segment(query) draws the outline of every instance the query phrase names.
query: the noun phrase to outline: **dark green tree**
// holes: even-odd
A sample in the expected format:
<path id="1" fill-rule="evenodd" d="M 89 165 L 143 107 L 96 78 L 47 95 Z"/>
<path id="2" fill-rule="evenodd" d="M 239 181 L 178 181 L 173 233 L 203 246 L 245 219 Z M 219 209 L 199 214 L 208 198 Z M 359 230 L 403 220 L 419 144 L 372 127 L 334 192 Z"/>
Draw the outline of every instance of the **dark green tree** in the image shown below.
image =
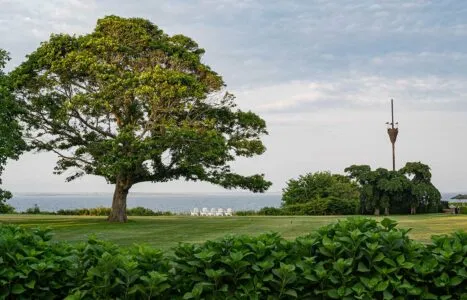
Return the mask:
<path id="1" fill-rule="evenodd" d="M 8 53 L 4 50 L 0 48 L 0 186 L 2 183 L 1 176 L 4 170 L 8 158 L 9 159 L 18 159 L 20 154 L 25 150 L 26 145 L 22 138 L 21 128 L 16 118 L 21 111 L 14 100 L 9 78 L 3 71 L 6 63 L 9 59 Z M 4 202 L 12 197 L 10 192 L 0 188 L 0 213 L 8 212 L 12 209 Z"/>
<path id="2" fill-rule="evenodd" d="M 437 212 L 441 199 L 441 194 L 437 188 L 432 184 L 431 179 L 432 175 L 429 166 L 420 162 L 409 162 L 399 171 L 408 177 L 411 183 L 410 190 L 411 197 L 410 198 L 410 214 L 416 214 L 418 208 L 422 208 L 428 212 Z"/>
<path id="3" fill-rule="evenodd" d="M 64 34 L 53 35 L 28 57 L 26 61 L 13 72 L 17 97 L 28 112 L 24 119 L 29 125 L 28 136 L 34 149 L 56 152 L 59 157 L 55 173 L 67 172 L 69 181 L 86 174 L 101 176 L 115 186 L 110 221 L 126 222 L 126 198 L 131 187 L 140 182 L 164 182 L 181 178 L 194 181 L 205 181 L 228 188 L 240 188 L 263 193 L 271 184 L 261 175 L 244 176 L 234 173 L 229 164 L 239 156 L 249 157 L 262 154 L 266 149 L 259 137 L 267 133 L 265 121 L 254 113 L 237 110 L 233 95 L 223 91 L 224 83 L 221 77 L 202 62 L 203 51 L 194 40 L 182 35 L 169 36 L 152 23 L 144 19 L 110 16 L 99 20 L 93 33 L 80 36 L 72 36 Z"/>
<path id="4" fill-rule="evenodd" d="M 405 193 L 410 189 L 411 185 L 409 181 L 401 172 L 397 171 L 389 171 L 385 169 L 377 169 L 383 171 L 378 174 L 378 180 L 377 187 L 380 191 L 381 199 L 380 205 L 385 211 L 385 215 L 389 215 L 390 208 L 394 208 L 398 200 L 402 198 Z"/>
<path id="5" fill-rule="evenodd" d="M 368 165 L 353 165 L 345 169 L 345 172 L 348 173 L 349 178 L 353 179 L 360 185 L 361 191 L 361 205 L 363 209 L 362 213 L 372 212 L 376 215 L 380 215 L 381 209 L 384 209 L 384 213 L 388 215 L 393 201 L 405 187 L 403 184 L 405 177 L 401 176 L 398 172 L 389 171 L 384 168 L 379 168 L 373 171 Z"/>
<path id="6" fill-rule="evenodd" d="M 380 204 L 381 196 L 380 191 L 377 186 L 378 182 L 378 177 L 375 171 L 372 171 L 370 166 L 366 165 L 353 165 L 344 169 L 344 171 L 348 174 L 348 177 L 356 182 L 360 187 L 360 206 L 363 214 L 369 211 L 374 212 L 375 216 L 380 214 Z"/>
<path id="7" fill-rule="evenodd" d="M 287 182 L 287 187 L 283 189 L 282 200 L 285 205 L 291 205 L 305 203 L 312 201 L 315 199 L 332 197 L 344 200 L 351 200 L 359 198 L 359 192 L 357 183 L 352 182 L 345 176 L 337 174 L 332 174 L 329 172 L 317 172 L 315 173 L 311 173 L 301 176 L 297 179 L 292 179 Z"/>
<path id="8" fill-rule="evenodd" d="M 386 216 L 390 211 L 398 213 L 408 213 L 409 209 L 412 214 L 416 213 L 417 208 L 421 208 L 425 212 L 436 212 L 440 202 L 441 195 L 431 182 L 431 174 L 428 166 L 421 163 L 417 163 L 408 162 L 403 169 L 396 171 L 389 171 L 383 168 L 372 170 L 368 165 L 353 165 L 345 169 L 349 177 L 359 184 L 362 213 L 367 213 L 371 212 L 376 215 L 380 215 L 380 210 L 384 209 Z"/>

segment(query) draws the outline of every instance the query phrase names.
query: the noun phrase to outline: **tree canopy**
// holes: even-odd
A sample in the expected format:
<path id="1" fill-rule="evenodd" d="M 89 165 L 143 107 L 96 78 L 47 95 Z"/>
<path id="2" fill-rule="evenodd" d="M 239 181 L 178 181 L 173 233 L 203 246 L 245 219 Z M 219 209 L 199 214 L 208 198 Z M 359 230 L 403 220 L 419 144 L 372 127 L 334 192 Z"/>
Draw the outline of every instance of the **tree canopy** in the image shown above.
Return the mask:
<path id="1" fill-rule="evenodd" d="M 362 212 L 367 213 L 372 212 L 378 216 L 383 208 L 386 214 L 393 213 L 410 213 L 415 214 L 418 210 L 424 212 L 436 212 L 440 203 L 441 195 L 431 182 L 431 174 L 429 166 L 418 162 L 408 162 L 403 168 L 397 171 L 389 171 L 383 168 L 372 170 L 370 166 L 364 165 L 353 165 L 345 169 L 349 177 L 359 184 L 361 192 L 360 197 Z"/>
<path id="2" fill-rule="evenodd" d="M 345 176 L 337 174 L 332 174 L 329 172 L 318 172 L 314 173 L 310 173 L 301 176 L 297 179 L 291 179 L 287 182 L 287 186 L 283 189 L 282 200 L 285 205 L 290 205 L 304 203 L 320 198 L 324 198 L 333 197 L 346 200 L 349 199 L 359 199 L 359 194 L 358 185 L 350 181 L 350 179 Z"/>
<path id="3" fill-rule="evenodd" d="M 18 159 L 19 155 L 25 150 L 25 143 L 22 138 L 20 126 L 16 118 L 20 112 L 20 108 L 15 103 L 10 83 L 9 78 L 3 71 L 7 61 L 9 60 L 9 54 L 4 50 L 0 48 L 0 186 L 2 182 L 1 176 L 4 170 L 8 158 L 9 159 Z M 7 207 L 4 201 L 12 197 L 11 193 L 0 188 L 0 213 L 5 212 Z"/>
<path id="4" fill-rule="evenodd" d="M 410 179 L 411 185 L 410 193 L 411 195 L 411 202 L 410 200 L 411 209 L 411 213 L 415 214 L 418 208 L 428 209 L 430 211 L 435 212 L 441 200 L 441 195 L 437 188 L 431 183 L 431 174 L 430 167 L 420 162 L 409 162 L 399 171 Z"/>
<path id="5" fill-rule="evenodd" d="M 70 181 L 86 174 L 102 176 L 115 187 L 110 221 L 126 221 L 126 198 L 131 186 L 141 182 L 163 182 L 182 178 L 195 181 L 206 181 L 227 188 L 240 188 L 262 193 L 271 185 L 262 174 L 243 176 L 232 171 L 231 163 L 238 156 L 249 157 L 262 154 L 266 149 L 260 138 L 267 133 L 265 121 L 252 112 L 237 109 L 232 94 L 226 92 L 222 77 L 201 61 L 205 51 L 193 40 L 183 35 L 169 36 L 150 21 L 138 18 L 123 18 L 116 16 L 109 16 L 97 21 L 97 25 L 92 33 L 80 36 L 61 34 L 52 35 L 49 40 L 42 43 L 12 74 L 17 98 L 27 110 L 23 120 L 29 124 L 27 134 L 31 146 L 39 150 L 52 151 L 59 156 L 55 170 L 59 174 L 66 173 Z"/>

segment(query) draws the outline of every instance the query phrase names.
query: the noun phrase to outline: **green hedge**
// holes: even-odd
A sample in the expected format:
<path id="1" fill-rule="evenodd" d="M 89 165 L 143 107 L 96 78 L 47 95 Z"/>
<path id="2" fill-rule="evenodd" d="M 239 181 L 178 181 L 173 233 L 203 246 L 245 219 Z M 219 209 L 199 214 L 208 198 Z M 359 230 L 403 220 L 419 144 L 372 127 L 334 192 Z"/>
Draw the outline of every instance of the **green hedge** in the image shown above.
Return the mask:
<path id="1" fill-rule="evenodd" d="M 0 214 L 11 214 L 15 213 L 15 208 L 8 204 L 1 201 L 0 202 Z"/>
<path id="2" fill-rule="evenodd" d="M 289 215 L 353 215 L 358 213 L 359 207 L 359 202 L 357 199 L 349 200 L 345 200 L 334 197 L 329 197 L 327 198 L 320 198 L 312 200 L 306 203 L 301 204 L 289 205 L 283 207 L 284 214 Z"/>
<path id="3" fill-rule="evenodd" d="M 107 216 L 110 214 L 111 208 L 105 207 L 98 207 L 94 208 L 74 209 L 63 210 L 59 210 L 55 213 L 58 215 L 78 215 L 101 216 Z M 154 211 L 148 208 L 140 207 L 136 207 L 134 208 L 127 208 L 127 215 L 132 216 L 155 216 L 170 215 L 174 214 L 170 212 Z"/>
<path id="4" fill-rule="evenodd" d="M 450 202 L 449 205 L 459 208 L 459 213 L 462 214 L 467 214 L 467 202 L 463 201 L 465 202 Z"/>
<path id="5" fill-rule="evenodd" d="M 354 215 L 359 213 L 359 199 L 345 200 L 334 197 L 329 197 L 327 198 L 319 198 L 308 201 L 310 202 L 296 204 L 286 205 L 280 208 L 274 207 L 265 207 L 256 212 L 254 211 L 239 211 L 234 214 L 239 216 L 254 215 L 279 216 L 292 215 Z"/>
<path id="6" fill-rule="evenodd" d="M 236 211 L 235 210 L 234 215 L 239 216 L 249 216 L 258 215 L 258 211 L 252 210 L 239 210 L 241 211 Z"/>
<path id="7" fill-rule="evenodd" d="M 425 245 L 411 240 L 408 236 L 408 230 L 396 228 L 396 222 L 386 219 L 379 224 L 373 219 L 352 218 L 324 227 L 312 234 L 288 241 L 273 233 L 256 237 L 246 236 L 229 236 L 217 241 L 209 241 L 201 245 L 181 244 L 170 255 L 146 246 L 136 246 L 125 248 L 91 238 L 88 242 L 76 245 L 51 242 L 51 233 L 47 230 L 26 230 L 16 226 L 0 225 L 0 298 L 15 299 L 241 299 L 467 299 L 467 234 L 462 232 L 434 237 L 431 244 Z"/>
<path id="8" fill-rule="evenodd" d="M 90 216 L 107 216 L 110 214 L 111 208 L 105 207 L 88 208 L 74 209 L 60 209 L 55 212 L 45 211 L 41 211 L 37 204 L 35 206 L 26 210 L 23 214 L 36 214 L 67 215 Z M 154 211 L 148 208 L 140 207 L 136 207 L 134 208 L 128 208 L 126 213 L 130 216 L 171 216 L 175 214 L 168 211 Z M 13 211 L 8 213 L 14 213 L 14 208 Z"/>

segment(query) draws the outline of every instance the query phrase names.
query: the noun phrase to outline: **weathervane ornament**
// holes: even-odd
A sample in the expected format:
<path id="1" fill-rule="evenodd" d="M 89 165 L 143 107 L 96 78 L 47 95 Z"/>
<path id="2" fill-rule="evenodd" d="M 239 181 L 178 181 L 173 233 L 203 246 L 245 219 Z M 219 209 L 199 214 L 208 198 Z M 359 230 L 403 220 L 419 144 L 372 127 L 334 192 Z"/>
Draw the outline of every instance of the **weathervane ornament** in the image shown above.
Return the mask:
<path id="1" fill-rule="evenodd" d="M 395 171 L 395 143 L 397 139 L 398 133 L 398 123 L 394 123 L 394 114 L 393 99 L 391 99 L 391 110 L 392 120 L 391 122 L 387 122 L 388 127 L 387 131 L 392 145 L 392 155 L 393 171 Z"/>

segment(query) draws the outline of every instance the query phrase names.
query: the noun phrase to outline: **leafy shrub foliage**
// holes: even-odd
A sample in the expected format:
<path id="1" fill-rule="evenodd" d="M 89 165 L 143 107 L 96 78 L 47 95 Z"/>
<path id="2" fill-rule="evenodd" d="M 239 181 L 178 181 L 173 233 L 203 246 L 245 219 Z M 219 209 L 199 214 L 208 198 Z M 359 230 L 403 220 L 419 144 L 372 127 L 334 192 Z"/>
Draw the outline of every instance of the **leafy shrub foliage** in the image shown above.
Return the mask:
<path id="1" fill-rule="evenodd" d="M 337 174 L 332 174 L 328 172 L 318 172 L 314 173 L 311 173 L 301 176 L 297 179 L 290 179 L 287 183 L 287 187 L 283 190 L 282 199 L 285 205 L 290 205 L 309 202 L 318 199 L 332 197 L 343 199 L 358 199 L 360 194 L 358 185 L 345 176 Z"/>
<path id="2" fill-rule="evenodd" d="M 444 209 L 448 209 L 449 207 L 450 202 L 448 201 L 442 200 L 444 201 L 440 201 L 440 203 L 438 207 L 438 212 L 443 212 Z"/>
<path id="3" fill-rule="evenodd" d="M 103 207 L 90 208 L 72 209 L 60 209 L 55 212 L 45 211 L 41 211 L 37 204 L 33 208 L 29 208 L 23 213 L 28 214 L 42 214 L 65 215 L 92 216 L 107 216 L 111 213 L 111 208 Z M 140 207 L 133 208 L 127 208 L 127 214 L 131 216 L 170 216 L 174 213 L 167 211 L 154 211 L 148 208 Z"/>
<path id="4" fill-rule="evenodd" d="M 280 208 L 276 207 L 266 207 L 262 208 L 258 211 L 239 211 L 234 214 L 241 216 L 255 215 L 276 216 L 299 215 L 351 215 L 358 214 L 359 208 L 359 199 L 342 199 L 334 197 L 329 197 L 327 198 L 318 198 L 308 202 L 288 205 L 286 205 Z"/>
<path id="5" fill-rule="evenodd" d="M 360 207 L 358 198 L 342 199 L 335 197 L 329 197 L 328 200 L 327 214 L 336 215 L 336 214 L 351 215 L 357 214 L 359 213 L 359 209 Z"/>
<path id="6" fill-rule="evenodd" d="M 258 215 L 258 211 L 252 210 L 239 210 L 241 211 L 236 211 L 235 210 L 234 215 L 239 216 L 247 216 Z"/>
<path id="7" fill-rule="evenodd" d="M 328 199 L 326 198 L 320 198 L 314 200 L 307 203 L 298 204 L 285 206 L 283 209 L 285 214 L 288 215 L 326 215 L 328 204 Z"/>
<path id="8" fill-rule="evenodd" d="M 71 289 L 77 285 L 76 280 L 70 276 L 70 271 L 74 269 L 73 264 L 73 249 L 69 246 L 65 244 L 56 244 L 50 243 L 51 233 L 47 230 L 39 230 L 27 231 L 15 226 L 1 225 L 0 230 L 0 298 L 14 299 L 18 297 L 30 299 L 49 299 L 62 298 L 68 294 Z"/>
<path id="9" fill-rule="evenodd" d="M 458 213 L 463 214 L 467 214 L 467 202 L 449 202 L 448 207 L 454 207 L 458 209 Z"/>
<path id="10" fill-rule="evenodd" d="M 150 209 L 142 207 L 137 207 L 133 208 L 127 209 L 127 214 L 130 216 L 170 216 L 174 214 L 168 211 L 165 212 L 161 211 L 154 211 Z"/>
<path id="11" fill-rule="evenodd" d="M 106 207 L 97 207 L 95 208 L 91 208 L 71 209 L 65 209 L 59 210 L 55 213 L 58 215 L 75 215 L 96 216 L 108 216 L 110 213 L 111 209 Z"/>
<path id="12" fill-rule="evenodd" d="M 36 214 L 47 213 L 45 212 L 41 212 L 41 211 L 38 205 L 36 203 L 33 207 L 29 208 L 24 212 L 27 214 Z"/>
<path id="13" fill-rule="evenodd" d="M 175 248 L 173 254 L 165 254 L 151 247 L 137 246 L 122 249 L 115 245 L 90 238 L 88 242 L 73 246 L 65 243 L 54 243 L 50 241 L 50 232 L 46 230 L 27 231 L 13 226 L 0 226 L 0 298 L 49 299 L 214 299 L 454 299 L 467 299 L 467 233 L 458 232 L 453 234 L 433 237 L 431 244 L 426 245 L 412 241 L 408 236 L 408 230 L 396 228 L 396 222 L 386 219 L 379 224 L 374 220 L 354 217 L 322 228 L 312 234 L 288 241 L 273 233 L 256 236 L 228 236 L 220 240 L 207 242 L 203 244 L 182 244 Z"/>
<path id="14" fill-rule="evenodd" d="M 353 215 L 358 213 L 359 203 L 358 199 L 342 199 L 334 197 L 330 197 L 326 198 L 318 198 L 312 201 L 305 203 L 292 205 L 288 205 L 283 207 L 284 213 L 282 214 L 289 215 Z"/>
<path id="15" fill-rule="evenodd" d="M 275 207 L 264 207 L 260 209 L 257 214 L 260 215 L 271 216 L 275 216 L 286 215 L 286 213 L 284 209 Z"/>
<path id="16" fill-rule="evenodd" d="M 332 174 L 328 172 L 317 172 L 307 174 L 296 179 L 292 179 L 288 181 L 287 186 L 283 191 L 282 197 L 283 205 L 283 209 L 279 214 L 286 215 L 352 215 L 358 213 L 359 209 L 359 200 L 360 194 L 358 185 L 345 176 L 337 174 Z"/>
<path id="17" fill-rule="evenodd" d="M 162 275 L 155 270 L 163 270 L 167 275 L 168 266 L 161 251 L 146 246 L 136 246 L 129 249 L 121 249 L 116 245 L 90 238 L 87 243 L 72 246 L 66 243 L 54 243 L 50 241 L 51 235 L 49 230 L 37 230 L 29 231 L 15 226 L 3 225 L 0 229 L 0 299 L 14 299 L 18 298 L 27 299 L 62 299 L 68 296 L 68 299 L 111 299 L 122 298 L 126 299 L 157 298 L 164 290 L 168 288 L 166 275 Z"/>
<path id="18" fill-rule="evenodd" d="M 10 205 L 7 203 L 0 201 L 0 214 L 11 214 L 15 213 L 15 208 Z"/>

